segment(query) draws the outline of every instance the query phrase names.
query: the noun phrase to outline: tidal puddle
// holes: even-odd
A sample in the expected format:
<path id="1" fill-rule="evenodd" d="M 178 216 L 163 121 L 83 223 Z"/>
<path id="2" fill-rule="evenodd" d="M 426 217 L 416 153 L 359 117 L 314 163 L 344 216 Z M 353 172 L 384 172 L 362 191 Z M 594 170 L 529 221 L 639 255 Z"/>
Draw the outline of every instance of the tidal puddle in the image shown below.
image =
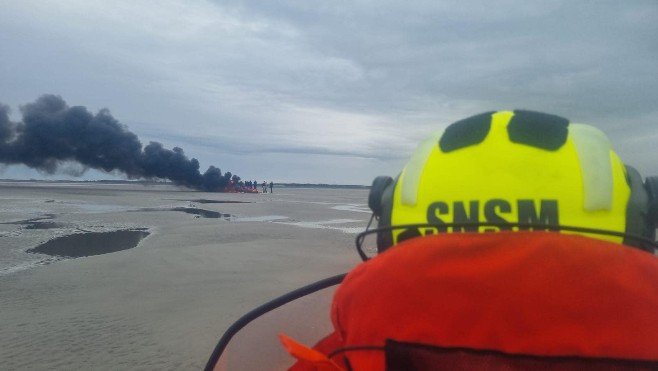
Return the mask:
<path id="1" fill-rule="evenodd" d="M 170 210 L 174 211 L 178 211 L 183 212 L 201 217 L 208 218 L 222 218 L 226 220 L 231 220 L 235 217 L 231 214 L 227 214 L 214 211 L 210 210 L 196 208 L 186 207 L 177 207 Z"/>
<path id="2" fill-rule="evenodd" d="M 154 208 L 145 208 L 134 211 L 148 212 L 165 211 L 172 211 L 183 212 L 189 214 L 195 215 L 196 217 L 211 218 L 221 218 L 225 220 L 235 220 L 235 215 L 230 214 L 222 213 L 215 211 L 203 209 L 192 207 L 177 207 L 173 208 L 166 209 Z"/>
<path id="3" fill-rule="evenodd" d="M 52 214 L 47 214 L 42 217 L 30 219 L 11 222 L 0 223 L 0 224 L 11 225 L 22 225 L 25 229 L 36 230 L 45 230 L 50 229 L 61 228 L 65 226 L 64 224 L 55 222 L 51 220 L 55 216 Z"/>
<path id="4" fill-rule="evenodd" d="M 93 232 L 70 235 L 56 238 L 48 241 L 27 251 L 29 253 L 37 253 L 60 257 L 75 258 L 106 254 L 129 249 L 136 247 L 141 240 L 151 234 L 145 230 L 119 230 L 108 232 Z"/>
<path id="5" fill-rule="evenodd" d="M 242 201 L 224 200 L 220 200 L 200 199 L 195 199 L 193 200 L 175 200 L 178 201 L 185 201 L 198 203 L 203 204 L 218 204 L 237 203 L 253 203 L 249 201 Z"/>
<path id="6" fill-rule="evenodd" d="M 37 230 L 41 230 L 52 229 L 61 228 L 65 226 L 64 224 L 50 221 L 34 221 L 36 222 L 25 223 L 25 229 Z"/>

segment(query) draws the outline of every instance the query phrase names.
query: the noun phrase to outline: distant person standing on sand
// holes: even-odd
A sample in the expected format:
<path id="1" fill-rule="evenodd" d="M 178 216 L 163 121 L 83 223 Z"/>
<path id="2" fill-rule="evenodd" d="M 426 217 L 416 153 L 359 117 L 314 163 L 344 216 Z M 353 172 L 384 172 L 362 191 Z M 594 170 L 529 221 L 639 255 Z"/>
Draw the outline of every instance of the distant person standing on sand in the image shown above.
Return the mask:
<path id="1" fill-rule="evenodd" d="M 267 193 L 267 185 L 266 181 L 263 181 L 262 186 L 262 191 L 263 193 Z"/>
<path id="2" fill-rule="evenodd" d="M 273 193 L 273 182 L 271 181 L 269 185 L 270 189 L 270 193 Z"/>

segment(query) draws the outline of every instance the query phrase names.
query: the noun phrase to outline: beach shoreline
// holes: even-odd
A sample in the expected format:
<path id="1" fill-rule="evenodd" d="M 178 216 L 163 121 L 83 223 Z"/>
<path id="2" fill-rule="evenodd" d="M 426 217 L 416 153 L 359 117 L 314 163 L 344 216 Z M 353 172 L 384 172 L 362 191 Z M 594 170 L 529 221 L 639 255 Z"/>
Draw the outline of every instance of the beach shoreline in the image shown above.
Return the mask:
<path id="1" fill-rule="evenodd" d="M 3 224 L 1 241 L 25 242 L 24 250 L 49 236 L 83 230 L 97 232 L 144 227 L 151 233 L 134 248 L 88 257 L 56 261 L 0 275 L 1 319 L 0 358 L 7 369 L 144 369 L 202 369 L 223 331 L 244 313 L 283 293 L 320 279 L 347 271 L 359 261 L 353 246 L 356 229 L 365 228 L 369 215 L 366 208 L 367 190 L 285 190 L 280 193 L 254 195 L 193 192 L 169 186 L 140 186 L 90 185 L 0 186 L 0 196 L 4 201 L 3 222 L 29 220 L 48 214 L 54 215 L 50 220 L 62 228 L 26 230 L 24 225 Z M 231 215 L 235 219 L 209 218 L 171 210 L 178 207 L 200 208 Z M 198 203 L 202 199 L 216 202 Z"/>

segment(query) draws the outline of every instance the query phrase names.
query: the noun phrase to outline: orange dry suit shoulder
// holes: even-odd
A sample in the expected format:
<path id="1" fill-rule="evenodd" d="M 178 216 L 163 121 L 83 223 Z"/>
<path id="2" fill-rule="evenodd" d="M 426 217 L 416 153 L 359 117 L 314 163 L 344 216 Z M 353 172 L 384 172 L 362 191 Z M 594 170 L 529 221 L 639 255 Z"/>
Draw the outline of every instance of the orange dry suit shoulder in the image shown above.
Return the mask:
<path id="1" fill-rule="evenodd" d="M 332 307 L 332 320 L 335 330 L 315 347 L 316 352 L 310 358 L 300 345 L 289 341 L 287 347 L 300 360 L 292 370 L 314 370 L 529 369 L 658 369 L 658 258 L 649 253 L 617 244 L 585 237 L 548 232 L 502 232 L 477 234 L 444 234 L 409 240 L 356 267 L 337 290 Z"/>

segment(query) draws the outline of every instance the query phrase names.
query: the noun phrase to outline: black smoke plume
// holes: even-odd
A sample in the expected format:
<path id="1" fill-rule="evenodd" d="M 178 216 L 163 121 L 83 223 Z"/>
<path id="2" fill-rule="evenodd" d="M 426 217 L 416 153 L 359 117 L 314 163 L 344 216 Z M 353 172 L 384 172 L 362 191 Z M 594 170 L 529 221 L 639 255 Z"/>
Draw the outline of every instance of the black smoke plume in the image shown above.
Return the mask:
<path id="1" fill-rule="evenodd" d="M 57 172 L 63 163 L 73 161 L 82 165 L 85 169 L 91 168 L 108 172 L 122 171 L 129 179 L 168 179 L 177 184 L 204 191 L 223 191 L 231 179 L 240 180 L 229 172 L 223 175 L 218 167 L 211 166 L 202 175 L 199 170 L 199 163 L 195 158 L 189 159 L 181 148 L 175 147 L 171 150 L 164 148 L 159 142 L 151 142 L 144 147 L 137 136 L 116 120 L 106 108 L 94 115 L 84 107 L 79 106 L 69 107 L 61 97 L 52 95 L 45 95 L 21 107 L 22 122 L 15 123 L 10 121 L 8 107 L 0 103 L 0 163 L 11 164 L 22 164 L 51 174 Z"/>

